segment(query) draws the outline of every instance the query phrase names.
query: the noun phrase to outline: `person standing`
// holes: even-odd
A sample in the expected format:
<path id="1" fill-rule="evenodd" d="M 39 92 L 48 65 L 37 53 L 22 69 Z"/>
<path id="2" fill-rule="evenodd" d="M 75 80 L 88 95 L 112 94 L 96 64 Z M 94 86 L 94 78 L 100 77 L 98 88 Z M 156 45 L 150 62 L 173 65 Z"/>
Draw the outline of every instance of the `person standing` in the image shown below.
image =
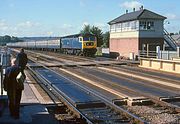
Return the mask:
<path id="1" fill-rule="evenodd" d="M 27 54 L 25 53 L 23 48 L 21 48 L 20 53 L 18 53 L 16 58 L 17 62 L 17 65 L 20 69 L 23 75 L 25 76 L 24 71 L 25 68 L 28 61 Z"/>
<path id="2" fill-rule="evenodd" d="M 9 107 L 10 115 L 15 119 L 19 119 L 20 105 L 21 97 L 22 93 L 22 89 L 19 89 L 17 80 L 16 79 L 17 76 L 21 70 L 20 69 L 16 64 L 16 60 L 15 58 L 11 60 L 11 66 L 7 68 L 5 73 L 5 77 L 3 81 L 4 86 L 4 90 L 7 91 L 8 99 L 9 103 Z"/>

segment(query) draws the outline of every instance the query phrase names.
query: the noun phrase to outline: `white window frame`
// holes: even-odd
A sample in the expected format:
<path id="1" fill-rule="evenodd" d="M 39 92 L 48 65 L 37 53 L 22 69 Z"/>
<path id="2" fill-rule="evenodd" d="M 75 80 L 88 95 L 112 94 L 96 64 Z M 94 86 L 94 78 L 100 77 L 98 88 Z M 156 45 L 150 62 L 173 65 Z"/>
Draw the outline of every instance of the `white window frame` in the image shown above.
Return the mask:
<path id="1" fill-rule="evenodd" d="M 113 25 L 110 25 L 110 32 L 115 32 L 116 30 L 115 26 L 116 28 L 115 24 L 111 24 Z"/>
<path id="2" fill-rule="evenodd" d="M 149 21 L 144 20 L 140 20 L 139 25 L 139 30 L 154 30 L 154 21 L 147 20 Z"/>

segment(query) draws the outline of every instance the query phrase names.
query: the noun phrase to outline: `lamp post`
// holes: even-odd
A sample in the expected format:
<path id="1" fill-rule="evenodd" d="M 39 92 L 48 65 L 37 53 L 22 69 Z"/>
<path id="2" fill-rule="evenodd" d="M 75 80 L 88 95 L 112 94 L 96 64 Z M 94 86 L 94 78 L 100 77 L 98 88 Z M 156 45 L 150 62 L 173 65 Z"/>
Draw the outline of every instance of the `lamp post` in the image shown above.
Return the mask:
<path id="1" fill-rule="evenodd" d="M 170 24 L 170 22 L 169 21 L 165 21 L 164 24 L 165 25 L 166 24 Z"/>
<path id="2" fill-rule="evenodd" d="M 167 24 L 171 24 L 170 23 L 169 21 L 165 21 L 163 24 L 163 31 L 165 36 L 166 34 L 168 35 L 170 34 L 166 31 L 164 26 Z M 163 51 L 165 51 L 165 44 L 163 44 Z"/>

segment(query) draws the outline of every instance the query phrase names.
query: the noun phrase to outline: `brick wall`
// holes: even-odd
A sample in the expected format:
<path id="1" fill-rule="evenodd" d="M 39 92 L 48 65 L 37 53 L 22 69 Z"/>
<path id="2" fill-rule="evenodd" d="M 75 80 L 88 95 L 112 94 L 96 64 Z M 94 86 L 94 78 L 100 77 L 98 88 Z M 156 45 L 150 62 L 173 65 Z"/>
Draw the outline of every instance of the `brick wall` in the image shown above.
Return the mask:
<path id="1" fill-rule="evenodd" d="M 139 45 L 138 40 L 140 39 L 136 38 L 111 38 L 110 41 L 110 52 L 118 52 L 120 53 L 120 57 L 121 56 L 129 57 L 131 52 L 135 53 L 137 56 L 138 52 L 138 49 Z"/>
<path id="2" fill-rule="evenodd" d="M 149 44 L 149 51 L 156 51 L 156 46 L 160 46 L 162 50 L 163 46 L 164 40 L 163 38 L 111 38 L 110 41 L 110 52 L 116 52 L 120 53 L 120 57 L 121 56 L 129 57 L 132 52 L 136 55 L 138 55 L 138 51 L 141 50 L 142 50 L 142 45 L 145 44 Z"/>

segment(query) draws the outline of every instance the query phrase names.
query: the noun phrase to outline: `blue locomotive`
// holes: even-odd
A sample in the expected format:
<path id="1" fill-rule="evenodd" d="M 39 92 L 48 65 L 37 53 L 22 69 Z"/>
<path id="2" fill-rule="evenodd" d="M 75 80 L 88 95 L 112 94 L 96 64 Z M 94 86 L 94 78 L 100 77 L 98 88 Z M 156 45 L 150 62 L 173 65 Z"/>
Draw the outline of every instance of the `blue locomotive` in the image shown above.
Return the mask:
<path id="1" fill-rule="evenodd" d="M 60 47 L 63 53 L 70 54 L 82 55 L 87 56 L 91 56 L 95 54 L 97 50 L 96 51 L 97 44 L 96 37 L 94 35 L 90 34 L 74 34 L 76 35 L 71 35 L 63 37 L 60 38 Z"/>

